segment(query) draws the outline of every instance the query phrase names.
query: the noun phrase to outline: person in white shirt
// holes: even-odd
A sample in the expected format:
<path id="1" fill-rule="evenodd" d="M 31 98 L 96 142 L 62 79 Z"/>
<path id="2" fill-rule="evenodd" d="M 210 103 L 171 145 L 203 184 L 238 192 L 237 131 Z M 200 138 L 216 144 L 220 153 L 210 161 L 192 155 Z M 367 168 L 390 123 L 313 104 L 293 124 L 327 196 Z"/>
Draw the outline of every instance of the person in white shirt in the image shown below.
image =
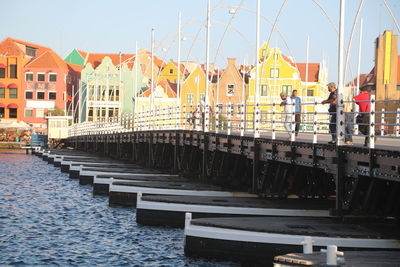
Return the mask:
<path id="1" fill-rule="evenodd" d="M 292 130 L 291 128 L 292 119 L 292 115 L 293 105 L 292 101 L 290 97 L 289 96 L 288 98 L 286 93 L 281 93 L 280 96 L 282 100 L 280 106 L 284 106 L 284 113 L 282 114 L 282 118 L 285 118 L 284 122 L 284 126 L 289 135 L 289 139 L 290 138 Z"/>

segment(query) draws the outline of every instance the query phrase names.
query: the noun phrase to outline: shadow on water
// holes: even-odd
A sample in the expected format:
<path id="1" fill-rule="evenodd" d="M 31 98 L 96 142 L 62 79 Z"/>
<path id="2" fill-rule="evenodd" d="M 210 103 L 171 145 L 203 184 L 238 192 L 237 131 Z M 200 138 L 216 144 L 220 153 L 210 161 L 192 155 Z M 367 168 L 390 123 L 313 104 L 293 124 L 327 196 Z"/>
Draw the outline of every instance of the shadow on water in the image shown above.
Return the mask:
<path id="1" fill-rule="evenodd" d="M 95 265 L 114 266 L 239 266 L 238 264 L 227 262 L 218 262 L 186 258 L 183 251 L 183 231 L 179 229 L 140 226 L 136 225 L 135 210 L 121 207 L 109 207 L 106 196 L 92 196 L 92 186 L 80 186 L 77 180 L 69 179 L 68 174 L 61 173 L 59 169 L 35 156 L 26 155 L 24 150 L 0 150 L 0 266 L 9 265 L 21 266 L 36 265 L 91 266 Z"/>

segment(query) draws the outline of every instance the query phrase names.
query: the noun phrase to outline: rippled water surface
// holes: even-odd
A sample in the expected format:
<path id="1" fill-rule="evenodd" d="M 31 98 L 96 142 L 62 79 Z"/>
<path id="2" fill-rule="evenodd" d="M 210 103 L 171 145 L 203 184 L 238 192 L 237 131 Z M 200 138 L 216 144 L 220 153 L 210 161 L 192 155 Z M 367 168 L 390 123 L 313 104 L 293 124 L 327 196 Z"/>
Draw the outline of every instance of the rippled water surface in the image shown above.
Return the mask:
<path id="1" fill-rule="evenodd" d="M 77 180 L 70 180 L 67 174 L 61 173 L 59 169 L 35 156 L 25 155 L 23 151 L 10 151 L 0 150 L 0 266 L 16 265 L 21 266 L 34 265 L 93 266 L 97 265 L 108 266 L 237 266 L 232 263 L 225 263 L 186 258 L 183 252 L 183 230 L 157 227 L 148 227 L 137 225 L 135 219 L 135 209 L 129 209 L 108 207 L 107 197 L 92 197 L 92 186 L 80 186 Z"/>

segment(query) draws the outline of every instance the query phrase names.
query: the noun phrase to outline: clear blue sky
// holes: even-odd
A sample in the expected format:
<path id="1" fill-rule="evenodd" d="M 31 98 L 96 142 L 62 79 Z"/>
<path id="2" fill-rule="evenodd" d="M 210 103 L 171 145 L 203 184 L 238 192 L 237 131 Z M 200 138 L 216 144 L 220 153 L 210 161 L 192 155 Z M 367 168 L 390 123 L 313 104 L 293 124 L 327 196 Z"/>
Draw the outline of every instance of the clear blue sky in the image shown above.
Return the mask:
<path id="1" fill-rule="evenodd" d="M 122 0 L 87 0 L 83 1 L 73 0 L 63 1 L 37 0 L 33 2 L 21 0 L 1 1 L 2 19 L 0 38 L 12 37 L 51 47 L 63 58 L 75 47 L 89 52 L 108 53 L 134 53 L 136 40 L 140 48 L 150 49 L 150 28 L 155 27 L 156 54 L 165 60 L 177 58 L 176 38 L 178 17 L 178 11 L 182 13 L 183 34 L 187 39 L 182 45 L 182 60 L 194 60 L 205 63 L 205 32 L 204 21 L 206 17 L 207 0 L 150 0 L 146 1 Z M 324 58 L 328 63 L 330 81 L 337 81 L 337 35 L 327 18 L 312 0 L 288 0 L 277 26 L 289 46 L 289 51 L 278 34 L 273 34 L 270 42 L 271 46 L 278 46 L 286 55 L 294 57 L 297 62 L 306 62 L 306 39 L 310 35 L 310 62 L 319 62 Z M 211 5 L 215 8 L 212 18 L 210 59 L 220 67 L 224 67 L 226 57 L 236 57 L 240 64 L 247 58 L 248 63 L 254 59 L 255 35 L 255 0 L 212 0 Z M 375 38 L 386 29 L 394 30 L 395 34 L 400 34 L 381 0 L 369 0 L 365 2 L 361 16 L 364 20 L 362 72 L 369 72 L 373 65 Z M 284 0 L 261 0 L 262 14 L 273 22 Z M 348 42 L 359 0 L 347 0 L 346 13 L 346 47 Z M 325 9 L 338 28 L 339 0 L 317 0 Z M 358 27 L 354 38 L 351 57 L 351 67 L 355 76 L 358 44 Z M 399 22 L 400 22 L 400 0 L 386 0 Z M 261 39 L 266 41 L 271 31 L 271 25 L 262 19 L 261 24 Z M 242 6 L 251 11 L 239 10 L 234 18 L 228 12 L 228 6 Z M 223 34 L 228 23 L 232 26 Z M 218 45 L 220 47 L 218 55 L 216 55 Z M 348 73 L 348 81 L 352 74 Z"/>

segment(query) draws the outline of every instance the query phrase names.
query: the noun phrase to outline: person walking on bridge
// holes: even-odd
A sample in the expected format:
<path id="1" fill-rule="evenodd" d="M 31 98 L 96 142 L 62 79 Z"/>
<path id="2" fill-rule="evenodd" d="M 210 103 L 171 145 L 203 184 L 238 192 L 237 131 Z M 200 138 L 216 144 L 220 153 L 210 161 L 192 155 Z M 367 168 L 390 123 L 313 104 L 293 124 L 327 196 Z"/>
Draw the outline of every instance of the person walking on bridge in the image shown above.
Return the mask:
<path id="1" fill-rule="evenodd" d="M 332 140 L 328 143 L 331 144 L 335 144 L 336 142 L 336 126 L 337 116 L 336 112 L 337 110 L 336 106 L 337 100 L 336 102 L 337 97 L 336 92 L 336 85 L 334 82 L 330 82 L 327 86 L 330 93 L 328 99 L 325 100 L 320 103 L 325 104 L 329 104 L 329 108 L 328 111 L 330 115 L 329 130 L 332 136 Z"/>
<path id="2" fill-rule="evenodd" d="M 297 96 L 298 93 L 297 90 L 293 90 L 292 93 L 291 99 L 292 101 L 295 105 L 295 135 L 297 136 L 299 131 L 301 120 L 301 114 L 302 110 L 301 105 L 301 101 L 300 97 Z"/>

